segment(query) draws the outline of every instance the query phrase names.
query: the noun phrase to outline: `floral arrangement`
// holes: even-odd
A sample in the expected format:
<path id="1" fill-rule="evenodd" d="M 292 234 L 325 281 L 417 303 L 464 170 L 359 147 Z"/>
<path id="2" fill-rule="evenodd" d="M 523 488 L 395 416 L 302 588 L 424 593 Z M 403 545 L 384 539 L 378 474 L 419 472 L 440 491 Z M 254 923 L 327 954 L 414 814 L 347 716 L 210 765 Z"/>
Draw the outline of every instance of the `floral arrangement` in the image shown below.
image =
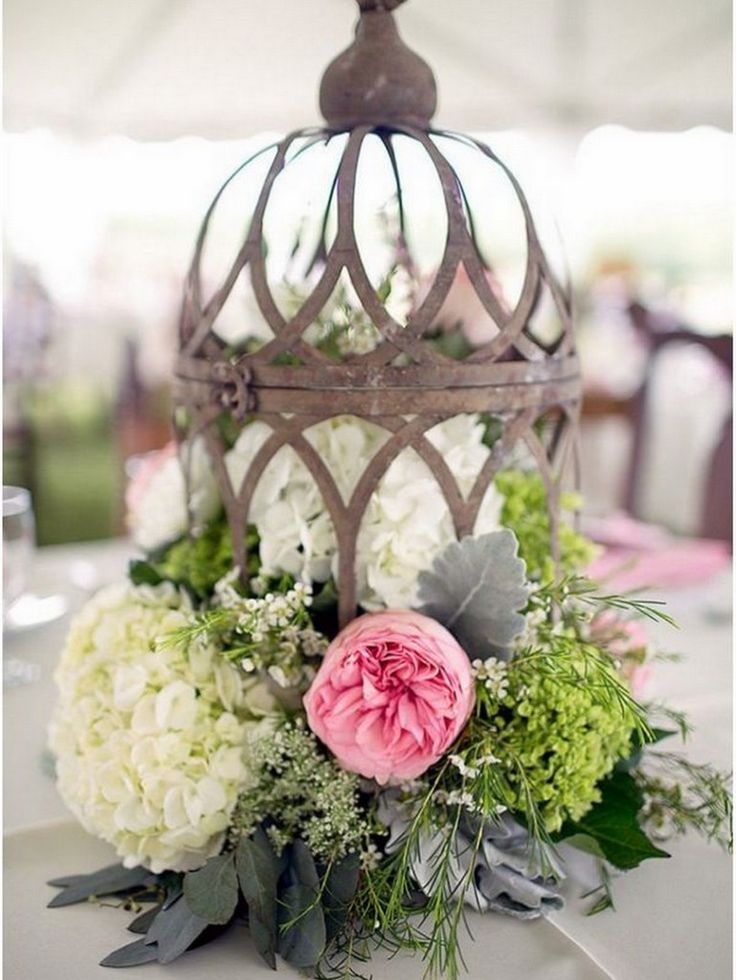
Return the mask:
<path id="1" fill-rule="evenodd" d="M 456 542 L 444 497 L 422 460 L 409 448 L 395 459 L 375 492 L 357 540 L 358 596 L 362 614 L 341 631 L 337 624 L 336 541 L 327 511 L 302 461 L 288 446 L 278 450 L 261 479 L 250 512 L 248 569 L 234 568 L 230 539 L 203 443 L 195 438 L 181 447 L 190 475 L 188 503 L 178 456 L 167 450 L 144 471 L 129 497 L 131 531 L 146 556 L 132 563 L 127 582 L 105 589 L 90 601 L 72 625 L 57 672 L 59 700 L 49 731 L 60 793 L 86 830 L 113 845 L 121 862 L 95 873 L 57 879 L 53 907 L 105 897 L 138 914 L 128 927 L 138 937 L 102 960 L 113 968 L 169 961 L 244 921 L 262 958 L 275 969 L 277 956 L 318 977 L 357 977 L 375 945 L 420 953 L 430 975 L 453 978 L 459 972 L 465 907 L 528 919 L 551 914 L 585 881 L 592 913 L 611 907 L 613 880 L 646 860 L 667 858 L 662 842 L 690 827 L 730 848 L 731 809 L 728 776 L 661 748 L 660 742 L 688 735 L 687 721 L 674 711 L 639 699 L 657 655 L 644 627 L 647 620 L 670 621 L 658 602 L 607 594 L 584 575 L 595 549 L 565 521 L 559 531 L 560 561 L 553 564 L 544 483 L 512 459 L 487 491 L 473 536 Z M 379 428 L 353 417 L 338 417 L 311 427 L 306 435 L 330 468 L 343 495 L 351 493 L 365 462 L 386 438 Z M 467 491 L 491 451 L 497 432 L 492 418 L 469 414 L 441 422 L 427 434 Z M 269 431 L 254 420 L 231 440 L 226 466 L 237 482 Z M 315 343 L 350 345 L 360 324 L 334 315 Z"/>

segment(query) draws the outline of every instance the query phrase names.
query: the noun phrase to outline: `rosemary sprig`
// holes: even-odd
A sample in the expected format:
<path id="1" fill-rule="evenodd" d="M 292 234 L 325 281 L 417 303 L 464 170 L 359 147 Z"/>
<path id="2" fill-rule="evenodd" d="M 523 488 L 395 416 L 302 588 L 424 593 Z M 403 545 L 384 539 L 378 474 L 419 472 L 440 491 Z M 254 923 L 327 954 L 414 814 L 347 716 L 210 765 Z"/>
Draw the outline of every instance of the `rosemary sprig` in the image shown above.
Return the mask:
<path id="1" fill-rule="evenodd" d="M 732 820 L 733 816 L 731 777 L 708 764 L 697 764 L 676 753 L 649 751 L 643 758 L 642 763 L 632 774 L 646 798 L 641 818 L 652 835 L 663 840 L 692 828 L 710 840 L 714 840 L 730 852 L 733 846 Z"/>
<path id="2" fill-rule="evenodd" d="M 558 582 L 545 586 L 544 590 L 560 605 L 571 598 L 588 605 L 596 605 L 631 613 L 654 622 L 662 622 L 674 628 L 679 628 L 675 620 L 661 608 L 667 604 L 662 600 L 636 598 L 635 594 L 599 594 L 599 584 L 582 576 L 567 576 Z"/>

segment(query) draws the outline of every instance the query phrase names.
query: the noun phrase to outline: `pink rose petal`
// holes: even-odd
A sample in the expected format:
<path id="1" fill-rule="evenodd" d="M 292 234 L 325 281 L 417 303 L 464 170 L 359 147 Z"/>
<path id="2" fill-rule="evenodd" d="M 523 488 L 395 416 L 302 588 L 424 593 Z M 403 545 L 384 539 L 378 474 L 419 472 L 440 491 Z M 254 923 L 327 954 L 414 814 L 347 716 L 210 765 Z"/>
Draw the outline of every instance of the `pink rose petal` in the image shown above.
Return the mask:
<path id="1" fill-rule="evenodd" d="M 441 757 L 458 736 L 467 721 L 474 703 L 474 687 L 469 659 L 452 635 L 437 622 L 420 614 L 402 609 L 359 616 L 332 642 L 304 702 L 310 727 L 333 753 L 344 768 L 380 782 L 417 778 Z"/>

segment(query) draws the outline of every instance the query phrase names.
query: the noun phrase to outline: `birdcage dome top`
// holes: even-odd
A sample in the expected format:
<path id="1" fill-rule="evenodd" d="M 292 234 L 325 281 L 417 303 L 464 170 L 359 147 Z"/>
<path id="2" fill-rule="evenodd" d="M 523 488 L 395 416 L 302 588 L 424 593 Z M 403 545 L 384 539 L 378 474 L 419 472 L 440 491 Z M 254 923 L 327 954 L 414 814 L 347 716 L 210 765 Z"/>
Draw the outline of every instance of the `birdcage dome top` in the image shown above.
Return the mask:
<path id="1" fill-rule="evenodd" d="M 543 250 L 527 200 L 514 174 L 489 146 L 471 137 L 431 127 L 437 94 L 431 69 L 400 39 L 391 11 L 401 0 L 360 0 L 361 14 L 354 43 L 326 68 L 319 97 L 327 125 L 293 132 L 243 163 L 220 188 L 202 224 L 188 278 L 182 310 L 177 379 L 198 402 L 225 405 L 241 415 L 253 410 L 309 414 L 323 409 L 327 397 L 336 410 L 370 416 L 409 412 L 502 410 L 557 402 L 578 395 L 578 372 L 571 327 L 570 299 Z M 510 214 L 520 230 L 512 284 L 501 277 L 485 246 Z M 358 343 L 326 344 L 314 338 L 325 310 L 343 303 L 347 332 L 360 320 L 372 336 Z M 215 227 L 223 211 L 236 216 L 241 238 L 215 273 L 204 270 Z M 458 292 L 485 323 L 459 345 L 446 341 L 456 324 Z M 242 319 L 242 337 L 248 337 L 248 316 L 259 319 L 259 344 L 232 344 L 232 331 L 221 328 L 225 319 Z M 390 278 L 398 274 L 412 283 L 411 298 L 398 313 Z M 474 173 L 487 172 L 488 185 L 463 179 L 466 158 L 475 157 Z M 380 231 L 383 266 L 370 251 L 375 242 L 365 229 L 372 222 Z M 299 217 L 288 229 L 282 220 L 285 199 Z M 422 260 L 422 244 L 431 239 L 436 243 L 431 262 Z M 231 201 L 245 184 L 251 187 L 240 206 Z M 383 205 L 368 193 L 370 187 L 382 187 Z M 420 174 L 429 193 L 416 193 Z M 235 307 L 248 294 L 249 309 Z"/>

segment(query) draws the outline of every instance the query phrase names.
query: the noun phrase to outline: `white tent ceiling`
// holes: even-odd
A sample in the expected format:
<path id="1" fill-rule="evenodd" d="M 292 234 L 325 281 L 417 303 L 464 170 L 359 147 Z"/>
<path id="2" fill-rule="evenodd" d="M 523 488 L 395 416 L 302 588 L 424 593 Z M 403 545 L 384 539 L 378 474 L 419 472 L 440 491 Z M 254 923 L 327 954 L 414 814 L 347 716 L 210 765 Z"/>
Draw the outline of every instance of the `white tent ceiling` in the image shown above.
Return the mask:
<path id="1" fill-rule="evenodd" d="M 317 122 L 316 88 L 322 67 L 349 42 L 357 7 L 349 0 L 26 0 L 4 0 L 5 126 L 14 131 L 42 125 L 82 136 L 116 132 L 143 139 L 166 139 L 186 135 L 236 139 L 263 130 L 283 130 Z M 404 38 L 434 66 L 440 87 L 439 124 L 475 131 L 527 126 L 563 126 L 579 132 L 609 121 L 643 129 L 679 129 L 703 123 L 731 127 L 731 4 L 723 0 L 411 0 L 397 14 Z"/>

